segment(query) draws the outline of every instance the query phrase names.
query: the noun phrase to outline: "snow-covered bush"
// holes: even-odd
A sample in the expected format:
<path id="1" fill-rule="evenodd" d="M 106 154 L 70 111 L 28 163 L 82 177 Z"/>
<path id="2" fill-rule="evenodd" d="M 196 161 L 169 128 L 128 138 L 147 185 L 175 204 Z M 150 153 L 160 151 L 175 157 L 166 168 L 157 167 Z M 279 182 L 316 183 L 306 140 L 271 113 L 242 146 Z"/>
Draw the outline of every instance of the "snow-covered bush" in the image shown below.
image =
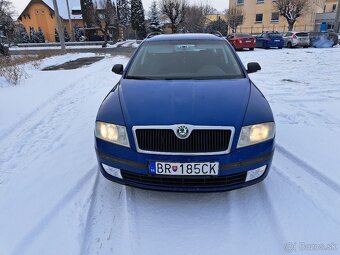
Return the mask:
<path id="1" fill-rule="evenodd" d="M 29 55 L 21 57 L 0 57 L 0 82 L 3 83 L 4 79 L 11 85 L 18 85 L 20 82 L 28 77 L 28 73 L 26 72 L 27 68 L 39 69 L 40 65 L 42 59 L 56 55 L 53 53 L 43 53 L 45 54 L 33 55 Z"/>
<path id="2" fill-rule="evenodd" d="M 10 84 L 17 85 L 21 80 L 26 78 L 27 76 L 24 66 L 18 65 L 13 63 L 13 61 L 9 57 L 5 59 L 1 59 L 0 66 L 0 77 L 2 77 L 6 79 Z"/>

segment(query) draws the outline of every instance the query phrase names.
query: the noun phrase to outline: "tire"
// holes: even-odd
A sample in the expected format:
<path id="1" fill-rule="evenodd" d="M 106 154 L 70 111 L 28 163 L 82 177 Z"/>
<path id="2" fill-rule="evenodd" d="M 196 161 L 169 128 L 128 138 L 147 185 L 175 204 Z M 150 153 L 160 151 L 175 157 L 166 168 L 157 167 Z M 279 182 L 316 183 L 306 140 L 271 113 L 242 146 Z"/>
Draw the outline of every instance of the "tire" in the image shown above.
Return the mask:
<path id="1" fill-rule="evenodd" d="M 293 47 L 291 42 L 288 42 L 287 45 L 288 48 L 292 48 Z"/>
<path id="2" fill-rule="evenodd" d="M 278 49 L 283 49 L 283 47 L 278 47 Z"/>
<path id="3" fill-rule="evenodd" d="M 310 46 L 303 46 L 303 48 L 308 48 Z"/>
<path id="4" fill-rule="evenodd" d="M 249 48 L 250 51 L 254 51 L 254 48 Z"/>

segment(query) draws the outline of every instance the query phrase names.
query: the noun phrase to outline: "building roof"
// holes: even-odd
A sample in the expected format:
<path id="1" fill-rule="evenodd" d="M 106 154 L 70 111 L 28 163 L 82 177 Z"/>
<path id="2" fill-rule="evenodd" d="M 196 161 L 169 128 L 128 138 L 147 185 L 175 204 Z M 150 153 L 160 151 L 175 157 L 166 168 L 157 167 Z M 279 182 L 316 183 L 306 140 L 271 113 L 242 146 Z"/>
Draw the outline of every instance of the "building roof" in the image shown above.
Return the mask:
<path id="1" fill-rule="evenodd" d="M 53 0 L 31 0 L 19 16 L 19 18 L 27 12 L 29 7 L 31 4 L 41 2 L 47 5 L 50 10 L 54 13 L 54 9 Z M 68 19 L 68 12 L 67 7 L 66 0 L 59 0 L 57 1 L 58 5 L 59 15 L 64 19 Z M 68 0 L 72 19 L 82 19 L 82 15 L 74 15 L 72 14 L 72 10 L 80 10 L 80 1 L 78 0 Z"/>

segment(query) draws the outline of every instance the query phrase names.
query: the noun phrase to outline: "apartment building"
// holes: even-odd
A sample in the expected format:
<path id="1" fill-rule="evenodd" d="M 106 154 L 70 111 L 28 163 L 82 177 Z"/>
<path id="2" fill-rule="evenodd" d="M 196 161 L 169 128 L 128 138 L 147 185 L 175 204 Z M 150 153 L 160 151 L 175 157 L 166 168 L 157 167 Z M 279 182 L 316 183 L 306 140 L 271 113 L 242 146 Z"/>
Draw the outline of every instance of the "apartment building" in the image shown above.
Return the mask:
<path id="1" fill-rule="evenodd" d="M 324 12 L 322 13 L 318 13 L 316 16 L 315 24 L 318 31 L 319 30 L 334 29 L 336 13 L 338 2 L 338 0 L 326 0 L 326 2 L 324 8 Z M 337 32 L 340 32 L 340 31 L 339 27 Z"/>
<path id="2" fill-rule="evenodd" d="M 275 8 L 274 4 L 275 0 L 229 0 L 229 7 L 236 6 L 242 10 L 243 14 L 242 24 L 237 28 L 237 32 L 260 33 L 263 31 L 278 31 L 283 32 L 288 30 L 288 24 L 285 17 L 279 15 L 279 12 Z M 315 30 L 315 22 L 316 14 L 324 11 L 326 0 L 310 0 L 309 8 L 304 13 L 297 21 L 294 26 L 293 30 L 306 31 L 310 31 Z"/>

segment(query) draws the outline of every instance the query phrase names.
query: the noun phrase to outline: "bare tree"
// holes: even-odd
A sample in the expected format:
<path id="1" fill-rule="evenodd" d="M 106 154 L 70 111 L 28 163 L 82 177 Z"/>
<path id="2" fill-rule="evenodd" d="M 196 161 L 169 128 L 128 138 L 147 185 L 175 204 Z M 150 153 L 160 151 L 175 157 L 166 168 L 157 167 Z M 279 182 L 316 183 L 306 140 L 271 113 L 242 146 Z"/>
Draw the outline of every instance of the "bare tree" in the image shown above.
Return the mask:
<path id="1" fill-rule="evenodd" d="M 238 26 L 242 24 L 243 20 L 243 14 L 242 10 L 239 7 L 235 6 L 231 6 L 226 12 L 226 18 L 228 26 L 231 28 L 233 33 L 235 33 Z"/>
<path id="2" fill-rule="evenodd" d="M 184 26 L 186 31 L 197 33 L 203 32 L 206 24 L 207 20 L 206 16 L 216 11 L 214 8 L 207 4 L 198 4 L 200 5 L 195 5 L 187 6 L 186 11 Z"/>
<path id="3" fill-rule="evenodd" d="M 171 23 L 172 34 L 173 33 L 177 33 L 178 29 L 184 22 L 187 8 L 187 4 L 186 0 L 161 0 L 161 9 L 162 13 L 168 17 Z"/>
<path id="4" fill-rule="evenodd" d="M 277 0 L 274 2 L 273 0 L 273 3 L 276 9 L 280 14 L 282 16 L 286 18 L 288 25 L 288 31 L 292 31 L 294 24 L 297 20 L 304 12 L 308 10 L 309 6 L 309 0 Z"/>
<path id="5" fill-rule="evenodd" d="M 109 30 L 112 29 L 112 31 L 116 29 L 117 29 L 117 17 L 115 5 L 112 2 L 112 0 L 101 0 L 99 1 L 98 1 L 94 9 L 94 18 L 95 24 L 103 34 L 104 38 L 104 42 L 103 47 L 107 46 Z"/>

